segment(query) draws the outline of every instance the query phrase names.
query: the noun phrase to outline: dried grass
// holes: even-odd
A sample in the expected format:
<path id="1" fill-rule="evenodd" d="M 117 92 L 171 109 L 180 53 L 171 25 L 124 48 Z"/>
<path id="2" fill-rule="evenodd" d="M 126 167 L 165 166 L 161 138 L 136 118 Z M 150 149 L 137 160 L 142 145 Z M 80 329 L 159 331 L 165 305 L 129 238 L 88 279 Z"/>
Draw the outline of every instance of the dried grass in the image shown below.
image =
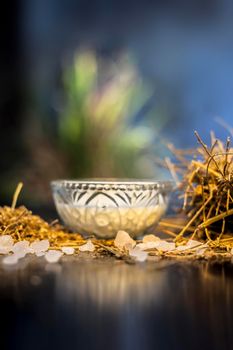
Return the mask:
<path id="1" fill-rule="evenodd" d="M 26 240 L 30 242 L 47 239 L 49 240 L 51 249 L 60 249 L 63 247 L 70 247 L 77 248 L 87 242 L 79 233 L 72 233 L 59 224 L 55 221 L 48 223 L 39 216 L 34 214 L 24 206 L 16 207 L 18 197 L 22 188 L 22 183 L 19 183 L 14 194 L 11 208 L 7 206 L 0 207 L 0 235 L 11 235 L 15 242 Z M 92 242 L 96 243 L 97 251 L 107 250 L 107 248 L 113 245 L 113 241 L 107 241 L 103 240 L 98 242 L 94 238 Z M 98 244 L 101 243 L 101 246 Z"/>
<path id="2" fill-rule="evenodd" d="M 172 218 L 163 220 L 159 226 L 163 232 L 175 235 L 174 240 L 178 245 L 189 239 L 196 239 L 202 242 L 207 242 L 213 250 L 222 250 L 229 251 L 233 246 L 233 150 L 229 136 L 225 142 L 218 140 L 212 132 L 211 134 L 211 142 L 209 148 L 203 141 L 197 132 L 195 133 L 198 143 L 196 150 L 187 151 L 175 149 L 173 145 L 168 145 L 176 159 L 176 163 L 169 162 L 169 167 L 177 180 L 178 174 L 183 178 L 177 186 L 179 195 L 179 199 L 182 199 L 183 205 L 179 210 L 179 214 Z"/>

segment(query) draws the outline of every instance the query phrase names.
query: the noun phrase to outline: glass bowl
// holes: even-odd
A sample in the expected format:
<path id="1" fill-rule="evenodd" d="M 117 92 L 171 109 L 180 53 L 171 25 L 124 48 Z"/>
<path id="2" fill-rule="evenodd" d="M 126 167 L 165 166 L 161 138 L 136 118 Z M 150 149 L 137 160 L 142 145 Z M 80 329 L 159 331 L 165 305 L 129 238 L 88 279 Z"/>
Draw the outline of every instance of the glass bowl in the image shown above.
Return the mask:
<path id="1" fill-rule="evenodd" d="M 129 233 L 132 237 L 136 237 L 140 236 L 148 230 L 151 226 L 155 225 L 166 211 L 170 192 L 173 190 L 173 182 L 169 181 L 137 180 L 125 180 L 101 179 L 97 180 L 93 179 L 84 179 L 82 180 L 62 180 L 52 181 L 51 184 L 55 205 L 60 216 L 63 221 L 69 228 L 86 236 L 95 235 L 100 238 L 114 238 L 119 230 L 123 230 Z"/>

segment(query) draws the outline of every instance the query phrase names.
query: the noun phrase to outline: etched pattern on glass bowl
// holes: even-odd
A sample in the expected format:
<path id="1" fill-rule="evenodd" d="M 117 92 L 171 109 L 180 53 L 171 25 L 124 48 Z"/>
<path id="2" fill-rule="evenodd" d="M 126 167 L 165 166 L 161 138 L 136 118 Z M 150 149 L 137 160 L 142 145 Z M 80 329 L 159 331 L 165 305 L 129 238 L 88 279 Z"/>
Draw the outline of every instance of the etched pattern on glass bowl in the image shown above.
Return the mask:
<path id="1" fill-rule="evenodd" d="M 119 230 L 125 230 L 133 237 L 137 237 L 143 234 L 149 228 L 157 223 L 166 210 L 170 193 L 174 184 L 170 181 L 153 181 L 131 180 L 121 180 L 117 181 L 113 180 L 58 180 L 51 183 L 55 205 L 60 216 L 63 221 L 69 228 L 86 236 L 93 234 L 101 238 L 113 238 Z"/>

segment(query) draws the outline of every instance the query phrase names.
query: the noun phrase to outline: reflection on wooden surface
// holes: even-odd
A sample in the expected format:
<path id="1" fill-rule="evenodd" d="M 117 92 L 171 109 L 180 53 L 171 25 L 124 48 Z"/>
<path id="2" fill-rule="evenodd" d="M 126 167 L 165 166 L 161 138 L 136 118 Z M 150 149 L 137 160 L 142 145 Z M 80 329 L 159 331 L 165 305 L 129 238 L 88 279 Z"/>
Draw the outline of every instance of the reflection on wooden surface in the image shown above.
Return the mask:
<path id="1" fill-rule="evenodd" d="M 71 303 L 77 300 L 88 300 L 99 307 L 112 309 L 122 307 L 132 302 L 138 305 L 145 305 L 160 297 L 160 295 L 165 275 L 160 273 L 160 269 L 151 269 L 145 265 L 140 266 L 140 264 L 133 266 L 120 261 L 104 260 L 93 263 L 87 262 L 78 264 L 72 269 L 64 267 L 65 271 L 64 274 L 60 273 L 57 277 L 57 291 L 61 299 L 65 299 Z"/>
<path id="2" fill-rule="evenodd" d="M 60 349 L 70 346 L 74 348 L 103 349 L 193 349 L 199 348 L 212 349 L 224 349 L 233 347 L 233 333 L 231 327 L 233 320 L 233 267 L 231 263 L 201 262 L 192 263 L 165 261 L 131 265 L 110 259 L 93 260 L 70 257 L 64 257 L 61 264 L 49 265 L 41 259 L 29 258 L 16 267 L 0 268 L 0 294 L 2 339 L 3 343 L 1 349 L 34 349 L 56 347 Z"/>

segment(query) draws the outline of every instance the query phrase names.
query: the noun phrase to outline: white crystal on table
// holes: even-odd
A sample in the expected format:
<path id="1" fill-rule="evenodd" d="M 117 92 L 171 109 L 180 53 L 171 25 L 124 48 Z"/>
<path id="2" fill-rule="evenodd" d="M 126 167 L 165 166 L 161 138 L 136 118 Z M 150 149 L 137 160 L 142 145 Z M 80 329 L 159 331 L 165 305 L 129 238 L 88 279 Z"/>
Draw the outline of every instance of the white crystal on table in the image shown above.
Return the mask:
<path id="1" fill-rule="evenodd" d="M 152 234 L 148 234 L 150 235 L 145 235 L 143 238 L 143 243 L 153 242 L 157 242 L 161 240 L 160 238 Z"/>
<path id="2" fill-rule="evenodd" d="M 49 249 L 50 245 L 49 240 L 45 239 L 45 240 L 36 241 L 32 243 L 31 242 L 30 248 L 32 253 L 36 253 L 45 252 Z"/>
<path id="3" fill-rule="evenodd" d="M 190 239 L 185 245 L 181 245 L 176 248 L 179 251 L 183 251 L 191 249 L 194 250 L 201 247 L 203 244 L 200 242 L 199 241 Z"/>
<path id="4" fill-rule="evenodd" d="M 190 248 L 194 248 L 200 246 L 202 243 L 196 240 L 194 240 L 190 239 L 187 243 L 187 246 Z"/>
<path id="5" fill-rule="evenodd" d="M 191 248 L 187 246 L 187 244 L 183 245 L 181 245 L 176 247 L 176 250 L 179 251 L 185 251 L 190 249 Z"/>
<path id="6" fill-rule="evenodd" d="M 72 247 L 62 247 L 61 249 L 63 253 L 65 253 L 67 255 L 73 255 L 75 251 L 76 250 Z"/>
<path id="7" fill-rule="evenodd" d="M 129 255 L 135 259 L 136 260 L 140 262 L 144 262 L 147 258 L 148 257 L 148 253 L 144 251 L 143 252 L 140 248 L 136 247 L 129 250 Z"/>
<path id="8" fill-rule="evenodd" d="M 25 250 L 29 248 L 29 241 L 25 240 L 24 240 L 17 242 L 13 245 L 12 250 L 14 253 L 23 249 Z"/>
<path id="9" fill-rule="evenodd" d="M 54 263 L 58 262 L 61 257 L 62 257 L 63 253 L 63 252 L 56 250 L 51 250 L 47 252 L 46 251 L 45 257 L 46 261 L 50 263 Z"/>
<path id="10" fill-rule="evenodd" d="M 142 250 L 156 249 L 160 244 L 160 240 L 158 241 L 152 241 L 144 243 L 141 243 L 137 244 L 137 247 L 141 249 Z"/>
<path id="11" fill-rule="evenodd" d="M 119 230 L 114 241 L 114 245 L 118 248 L 122 250 L 122 249 L 126 248 L 133 247 L 137 244 L 136 243 L 130 236 L 127 232 L 121 230 L 120 232 Z"/>
<path id="12" fill-rule="evenodd" d="M 20 241 L 14 244 L 14 246 L 12 248 L 12 252 L 18 256 L 18 258 L 22 258 L 26 256 L 25 255 L 31 252 L 30 248 L 29 247 L 29 241 L 23 240 L 24 241 Z"/>
<path id="13" fill-rule="evenodd" d="M 14 241 L 10 235 L 2 235 L 4 236 L 0 236 L 0 254 L 8 254 L 12 249 L 14 242 Z"/>
<path id="14" fill-rule="evenodd" d="M 86 243 L 83 245 L 79 246 L 79 250 L 82 252 L 87 252 L 85 251 L 93 252 L 95 249 L 95 247 L 91 240 L 88 240 L 87 243 Z"/>
<path id="15" fill-rule="evenodd" d="M 11 254 L 13 255 L 9 255 L 3 258 L 2 262 L 4 263 L 2 264 L 9 265 L 13 265 L 17 263 L 19 258 L 18 259 L 18 255 L 16 254 Z"/>
<path id="16" fill-rule="evenodd" d="M 174 250 L 175 250 L 176 246 L 175 248 L 175 243 L 173 242 L 168 242 L 164 240 L 161 240 L 158 244 L 156 248 L 157 249 L 164 252 L 168 252 Z"/>

